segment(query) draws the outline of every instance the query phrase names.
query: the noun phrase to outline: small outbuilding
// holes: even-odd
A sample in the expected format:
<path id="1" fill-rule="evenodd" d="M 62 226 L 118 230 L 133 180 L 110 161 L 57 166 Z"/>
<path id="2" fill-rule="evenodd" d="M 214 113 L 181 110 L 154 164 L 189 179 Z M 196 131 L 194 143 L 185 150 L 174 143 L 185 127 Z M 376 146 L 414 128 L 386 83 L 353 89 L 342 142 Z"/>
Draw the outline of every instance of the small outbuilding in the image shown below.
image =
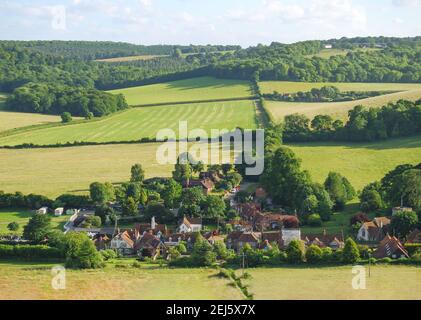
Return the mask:
<path id="1" fill-rule="evenodd" d="M 56 208 L 54 212 L 54 215 L 57 216 L 62 216 L 64 212 L 64 208 L 59 207 L 61 208 Z"/>
<path id="2" fill-rule="evenodd" d="M 39 209 L 35 212 L 38 214 L 40 214 L 44 215 L 48 213 L 48 207 L 43 207 Z"/>

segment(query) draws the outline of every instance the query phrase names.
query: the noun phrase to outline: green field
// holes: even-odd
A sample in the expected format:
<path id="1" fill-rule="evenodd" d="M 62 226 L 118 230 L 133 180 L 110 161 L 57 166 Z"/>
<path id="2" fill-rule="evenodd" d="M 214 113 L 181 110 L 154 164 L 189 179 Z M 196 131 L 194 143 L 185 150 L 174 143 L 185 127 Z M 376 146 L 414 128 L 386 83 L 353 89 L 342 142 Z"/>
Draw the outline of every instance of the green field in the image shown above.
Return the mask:
<path id="1" fill-rule="evenodd" d="M 135 163 L 141 163 L 145 169 L 147 177 L 162 176 L 170 176 L 173 165 L 159 165 L 156 160 L 156 151 L 159 144 L 146 144 L 136 145 L 129 145 L 111 145 L 45 149 L 0 150 L 0 190 L 11 192 L 20 191 L 26 193 L 39 193 L 51 196 L 57 196 L 66 192 L 78 193 L 87 191 L 90 183 L 95 181 L 119 183 L 128 180 L 131 166 Z M 331 143 L 318 143 L 298 144 L 291 146 L 294 151 L 303 161 L 303 167 L 310 171 L 314 181 L 323 182 L 327 176 L 329 171 L 338 171 L 348 178 L 356 189 L 361 189 L 367 184 L 383 177 L 388 172 L 400 164 L 407 163 L 419 164 L 421 157 L 421 136 L 373 143 L 359 143 L 342 145 Z"/>
<path id="2" fill-rule="evenodd" d="M 168 300 L 203 300 L 207 299 L 224 300 L 239 300 L 244 298 L 240 291 L 231 285 L 228 280 L 216 277 L 216 269 L 170 269 L 144 264 L 138 269 L 130 266 L 131 261 L 118 260 L 99 270 L 66 270 L 66 290 L 53 290 L 51 286 L 51 268 L 57 264 L 50 263 L 30 263 L 15 261 L 0 261 L 0 299 L 13 300 L 19 299 L 40 300 L 65 300 L 69 299 L 84 300 L 102 299 L 107 300 L 153 300 L 157 299 Z M 372 266 L 369 278 L 367 272 L 366 290 L 356 290 L 352 288 L 352 280 L 354 276 L 351 266 L 337 267 L 309 268 L 305 267 L 264 268 L 246 269 L 252 277 L 244 282 L 249 285 L 249 291 L 254 294 L 254 299 L 289 300 L 305 299 L 303 300 L 368 299 L 374 300 L 379 299 L 421 299 L 421 269 L 416 267 L 402 266 Z M 128 268 L 120 268 L 115 265 L 128 265 Z"/>
<path id="3" fill-rule="evenodd" d="M 0 132 L 17 128 L 46 123 L 59 122 L 62 120 L 59 116 L 47 115 L 31 113 L 24 113 L 12 112 L 0 111 Z"/>
<path id="4" fill-rule="evenodd" d="M 130 180 L 130 167 L 136 163 L 141 163 L 146 172 L 146 176 L 150 178 L 156 176 L 170 176 L 173 169 L 173 165 L 159 165 L 156 161 L 156 150 L 159 144 L 144 144 L 140 145 L 122 145 L 90 146 L 65 148 L 43 149 L 9 150 L 0 150 L 0 189 L 9 192 L 21 191 L 26 194 L 33 192 L 53 197 L 65 193 L 79 193 L 88 191 L 90 183 L 97 181 L 104 182 L 108 181 L 116 183 Z"/>
<path id="5" fill-rule="evenodd" d="M 20 226 L 19 230 L 16 232 L 20 234 L 23 232 L 23 228 L 27 223 L 30 218 L 34 215 L 34 211 L 24 210 L 0 210 L 0 234 L 5 234 L 10 233 L 6 226 L 11 222 L 17 222 Z M 67 216 L 56 217 L 52 215 L 51 216 L 52 227 L 62 230 L 65 223 L 68 221 L 69 217 Z"/>
<path id="6" fill-rule="evenodd" d="M 110 63 L 121 62 L 140 61 L 145 61 L 154 59 L 162 57 L 167 57 L 164 55 L 137 55 L 139 56 L 135 56 L 119 57 L 115 58 L 99 59 L 98 59 L 94 61 L 101 62 L 106 62 Z"/>
<path id="7" fill-rule="evenodd" d="M 391 102 L 395 102 L 401 99 L 411 100 L 415 101 L 421 98 L 421 86 L 420 89 L 399 92 L 353 101 L 322 103 L 288 102 L 266 101 L 266 109 L 274 121 L 282 121 L 286 115 L 297 113 L 304 114 L 311 118 L 319 114 L 328 114 L 335 118 L 345 120 L 347 117 L 348 111 L 359 105 L 363 105 L 369 107 L 381 107 Z"/>
<path id="8" fill-rule="evenodd" d="M 330 170 L 331 171 L 336 171 L 346 176 L 357 190 L 362 188 L 369 183 L 381 179 L 386 173 L 400 164 L 408 163 L 417 164 L 421 162 L 421 136 L 412 137 L 369 143 L 344 143 L 344 144 L 325 142 L 326 143 L 309 143 L 295 144 L 290 146 L 299 158 L 301 158 L 304 169 L 309 170 L 315 182 L 324 182 Z"/>
<path id="9" fill-rule="evenodd" d="M 227 99 L 251 97 L 251 91 L 249 82 L 245 81 L 218 79 L 210 77 L 202 77 L 151 85 L 135 87 L 109 91 L 110 93 L 117 94 L 121 93 L 125 96 L 129 105 L 143 105 L 167 103 L 182 102 L 189 102 L 218 99 L 220 100 Z"/>
<path id="10" fill-rule="evenodd" d="M 324 82 L 326 83 L 318 82 L 313 83 L 309 82 L 298 82 L 276 81 L 264 81 L 259 83 L 262 93 L 272 93 L 276 91 L 280 93 L 295 93 L 299 91 L 309 91 L 314 88 L 320 88 L 324 86 L 333 86 L 337 87 L 340 91 L 400 91 L 421 90 L 421 84 L 415 83 L 346 83 Z"/>
<path id="11" fill-rule="evenodd" d="M 98 270 L 66 270 L 66 290 L 54 290 L 51 286 L 51 269 L 55 264 L 38 263 L 8 262 L 0 262 L 0 299 L 13 300 L 25 299 L 34 300 L 64 300 L 68 299 L 79 300 L 126 300 L 130 299 L 141 300 L 154 300 L 158 299 L 171 300 L 237 300 L 245 298 L 239 290 L 229 285 L 228 280 L 219 278 L 214 275 L 218 272 L 214 269 L 176 269 L 158 268 L 154 266 L 145 266 L 140 269 L 132 268 L 117 268 L 111 264 L 104 269 Z"/>
<path id="12" fill-rule="evenodd" d="M 98 121 L 87 123 L 56 127 L 27 131 L 0 138 L 0 145 L 18 145 L 24 143 L 31 143 L 43 145 L 79 141 L 98 142 L 139 140 L 145 137 L 155 138 L 159 130 L 168 128 L 178 131 L 179 121 L 187 121 L 189 130 L 196 129 L 204 129 L 210 134 L 210 129 L 226 129 L 230 130 L 239 127 L 253 129 L 257 127 L 255 106 L 252 100 L 202 103 L 167 106 L 145 107 L 133 108 Z"/>
<path id="13" fill-rule="evenodd" d="M 366 270 L 367 277 L 365 290 L 355 290 L 352 286 L 352 280 L 354 276 L 351 265 L 341 267 L 333 267 L 311 268 L 304 267 L 290 268 L 265 268 L 249 269 L 248 271 L 253 278 L 244 282 L 250 285 L 249 291 L 254 294 L 254 299 L 295 300 L 301 299 L 312 300 L 351 300 L 355 299 L 368 300 L 384 299 L 389 300 L 412 299 L 417 300 L 421 299 L 421 268 L 417 267 L 399 266 L 371 266 L 371 276 L 368 278 L 368 270 Z"/>
<path id="14" fill-rule="evenodd" d="M 362 48 L 354 50 L 341 49 L 337 49 L 333 48 L 334 49 L 322 49 L 319 53 L 311 55 L 307 55 L 307 57 L 311 58 L 313 57 L 317 57 L 325 59 L 331 58 L 330 57 L 339 55 L 343 56 L 347 55 L 350 51 L 357 52 L 361 51 L 368 52 L 377 51 L 380 49 L 374 48 Z"/>

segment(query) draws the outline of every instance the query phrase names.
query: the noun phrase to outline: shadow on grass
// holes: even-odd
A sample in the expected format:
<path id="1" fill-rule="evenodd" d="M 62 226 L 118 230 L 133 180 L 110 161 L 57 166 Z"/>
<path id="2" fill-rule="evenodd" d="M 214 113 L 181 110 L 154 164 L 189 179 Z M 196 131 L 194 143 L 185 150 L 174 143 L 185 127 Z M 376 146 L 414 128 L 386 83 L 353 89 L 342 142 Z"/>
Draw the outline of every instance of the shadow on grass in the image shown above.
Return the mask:
<path id="1" fill-rule="evenodd" d="M 294 143 L 290 143 L 287 145 L 296 148 L 305 147 L 344 147 L 347 149 L 368 149 L 377 150 L 398 149 L 421 148 L 421 135 L 416 135 L 416 136 L 396 138 L 392 139 L 383 140 L 372 142 L 343 142 L 335 141 L 313 142 Z"/>
<path id="2" fill-rule="evenodd" d="M 234 87 L 240 84 L 248 85 L 247 81 L 236 80 L 218 79 L 210 77 L 198 77 L 196 78 L 188 79 L 169 82 L 167 84 L 170 89 L 185 90 L 204 89 L 202 88 L 213 89 Z M 247 90 L 251 93 L 251 89 Z"/>

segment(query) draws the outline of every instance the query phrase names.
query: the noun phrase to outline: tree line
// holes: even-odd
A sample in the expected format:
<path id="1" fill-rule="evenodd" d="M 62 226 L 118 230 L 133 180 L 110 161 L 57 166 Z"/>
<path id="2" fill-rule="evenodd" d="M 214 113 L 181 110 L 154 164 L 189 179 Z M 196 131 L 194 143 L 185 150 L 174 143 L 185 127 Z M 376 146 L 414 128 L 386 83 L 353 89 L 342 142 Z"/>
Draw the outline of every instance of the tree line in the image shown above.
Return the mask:
<path id="1" fill-rule="evenodd" d="M 345 123 L 341 120 L 335 120 L 329 115 L 317 115 L 311 121 L 307 116 L 300 114 L 293 114 L 285 117 L 283 129 L 283 136 L 285 141 L 290 142 L 317 141 L 371 141 L 415 135 L 421 133 L 421 100 L 415 102 L 404 100 L 400 100 L 395 103 L 390 103 L 380 108 L 367 108 L 360 105 L 355 107 L 348 112 L 348 119 Z"/>

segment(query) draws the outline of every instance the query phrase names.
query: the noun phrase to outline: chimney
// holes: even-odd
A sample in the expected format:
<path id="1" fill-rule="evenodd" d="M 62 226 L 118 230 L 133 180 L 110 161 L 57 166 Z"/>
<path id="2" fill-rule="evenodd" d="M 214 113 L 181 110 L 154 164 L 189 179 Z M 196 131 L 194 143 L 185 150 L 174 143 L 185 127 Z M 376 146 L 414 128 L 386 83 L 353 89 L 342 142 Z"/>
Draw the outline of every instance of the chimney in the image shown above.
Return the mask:
<path id="1" fill-rule="evenodd" d="M 152 217 L 151 222 L 151 229 L 154 230 L 155 230 L 156 226 L 156 224 L 155 217 Z"/>
<path id="2" fill-rule="evenodd" d="M 323 232 L 323 236 L 326 236 L 327 234 L 326 229 L 324 229 Z"/>

